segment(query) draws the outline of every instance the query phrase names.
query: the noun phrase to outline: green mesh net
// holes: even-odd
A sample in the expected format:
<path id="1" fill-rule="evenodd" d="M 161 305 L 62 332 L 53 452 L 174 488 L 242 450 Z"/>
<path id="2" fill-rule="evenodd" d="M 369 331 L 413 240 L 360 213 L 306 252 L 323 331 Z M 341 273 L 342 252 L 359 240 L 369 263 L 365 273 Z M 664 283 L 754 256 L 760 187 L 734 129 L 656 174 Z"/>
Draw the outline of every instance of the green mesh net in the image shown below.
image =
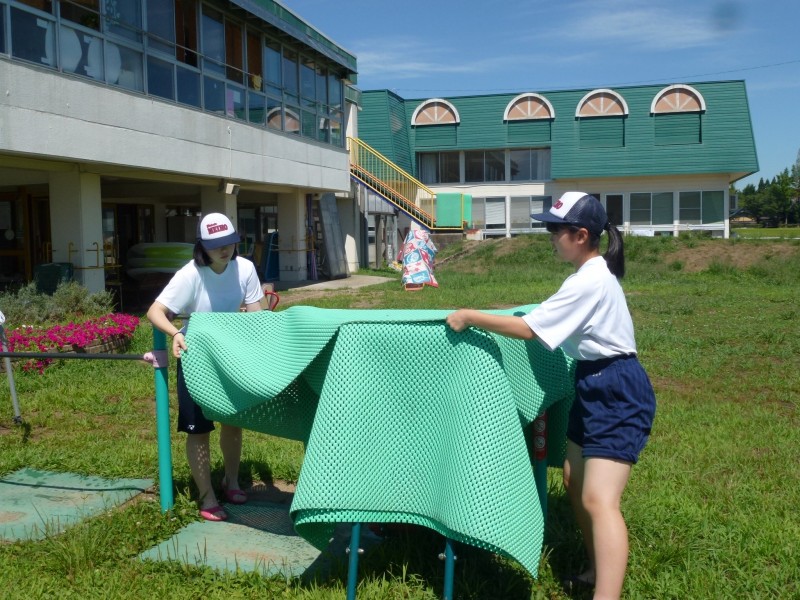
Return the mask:
<path id="1" fill-rule="evenodd" d="M 523 429 L 547 409 L 548 417 L 548 463 L 560 466 L 564 456 L 567 413 L 573 397 L 574 363 L 560 351 L 550 353 L 537 342 L 514 340 L 473 329 L 456 334 L 443 322 L 449 311 L 391 310 L 331 310 L 297 306 L 278 313 L 197 313 L 191 317 L 183 363 L 188 389 L 210 419 L 306 443 L 306 452 L 291 510 L 297 532 L 321 550 L 329 543 L 336 522 L 403 522 L 427 526 L 446 536 L 515 559 L 535 576 L 543 537 L 543 518 Z M 534 305 L 491 313 L 525 315 Z"/>

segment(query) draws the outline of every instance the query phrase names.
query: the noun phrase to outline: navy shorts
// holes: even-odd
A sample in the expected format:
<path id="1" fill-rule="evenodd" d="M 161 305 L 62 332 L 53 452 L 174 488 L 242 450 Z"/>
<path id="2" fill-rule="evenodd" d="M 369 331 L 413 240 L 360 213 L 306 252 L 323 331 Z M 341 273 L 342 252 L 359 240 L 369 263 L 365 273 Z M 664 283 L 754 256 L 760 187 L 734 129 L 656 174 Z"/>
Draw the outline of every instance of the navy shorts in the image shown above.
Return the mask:
<path id="1" fill-rule="evenodd" d="M 177 360 L 177 391 L 179 408 L 178 413 L 178 426 L 176 430 L 190 434 L 200 434 L 207 433 L 215 429 L 214 423 L 205 417 L 200 406 L 195 403 L 190 394 L 186 385 L 183 373 L 181 361 Z"/>
<path id="2" fill-rule="evenodd" d="M 575 398 L 570 412 L 566 438 L 582 447 L 583 458 L 597 457 L 610 458 L 636 463 L 639 455 L 648 440 L 655 414 L 656 406 L 654 391 L 646 373 L 634 354 L 592 361 L 578 361 L 576 371 Z"/>

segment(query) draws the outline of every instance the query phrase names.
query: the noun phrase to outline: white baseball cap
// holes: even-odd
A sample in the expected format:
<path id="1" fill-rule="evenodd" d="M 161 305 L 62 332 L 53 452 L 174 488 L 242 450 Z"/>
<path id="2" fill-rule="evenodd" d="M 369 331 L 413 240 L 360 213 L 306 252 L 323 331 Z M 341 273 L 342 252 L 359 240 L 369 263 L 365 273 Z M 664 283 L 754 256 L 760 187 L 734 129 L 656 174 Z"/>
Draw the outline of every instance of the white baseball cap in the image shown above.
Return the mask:
<path id="1" fill-rule="evenodd" d="M 198 230 L 197 239 L 202 245 L 205 250 L 210 250 L 237 243 L 241 240 L 232 223 L 228 217 L 221 213 L 210 213 L 202 218 L 198 226 Z"/>

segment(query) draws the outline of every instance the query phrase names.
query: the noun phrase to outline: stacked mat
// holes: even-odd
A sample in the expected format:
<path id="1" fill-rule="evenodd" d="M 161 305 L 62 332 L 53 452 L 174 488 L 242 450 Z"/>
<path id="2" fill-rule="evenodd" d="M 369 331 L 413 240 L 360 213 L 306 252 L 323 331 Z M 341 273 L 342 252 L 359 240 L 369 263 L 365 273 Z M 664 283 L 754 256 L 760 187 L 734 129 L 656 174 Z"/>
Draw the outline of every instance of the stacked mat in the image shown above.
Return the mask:
<path id="1" fill-rule="evenodd" d="M 455 334 L 443 321 L 450 311 L 331 310 L 297 306 L 278 313 L 197 313 L 191 317 L 183 363 L 188 389 L 210 419 L 305 442 L 306 453 L 291 510 L 297 532 L 321 550 L 329 543 L 336 522 L 403 522 L 427 526 L 454 539 L 515 559 L 535 576 L 541 551 L 543 519 L 523 429 L 547 409 L 549 462 L 559 466 L 563 460 L 566 415 L 573 396 L 573 363 L 560 351 L 550 353 L 537 342 L 513 340 L 474 329 Z M 525 314 L 534 305 L 491 313 Z"/>

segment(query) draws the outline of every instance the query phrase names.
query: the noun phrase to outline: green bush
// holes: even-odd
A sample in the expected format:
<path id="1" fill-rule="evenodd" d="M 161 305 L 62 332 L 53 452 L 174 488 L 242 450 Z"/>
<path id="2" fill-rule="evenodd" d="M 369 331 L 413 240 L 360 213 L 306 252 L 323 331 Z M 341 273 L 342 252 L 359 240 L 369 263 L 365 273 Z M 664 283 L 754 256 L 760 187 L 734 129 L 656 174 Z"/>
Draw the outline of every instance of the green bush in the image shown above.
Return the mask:
<path id="1" fill-rule="evenodd" d="M 17 291 L 0 294 L 0 308 L 13 328 L 22 324 L 31 325 L 38 325 L 54 323 L 78 317 L 98 317 L 114 311 L 114 294 L 105 290 L 91 294 L 83 285 L 73 281 L 59 284 L 52 296 L 38 292 L 35 283 L 30 283 Z"/>

